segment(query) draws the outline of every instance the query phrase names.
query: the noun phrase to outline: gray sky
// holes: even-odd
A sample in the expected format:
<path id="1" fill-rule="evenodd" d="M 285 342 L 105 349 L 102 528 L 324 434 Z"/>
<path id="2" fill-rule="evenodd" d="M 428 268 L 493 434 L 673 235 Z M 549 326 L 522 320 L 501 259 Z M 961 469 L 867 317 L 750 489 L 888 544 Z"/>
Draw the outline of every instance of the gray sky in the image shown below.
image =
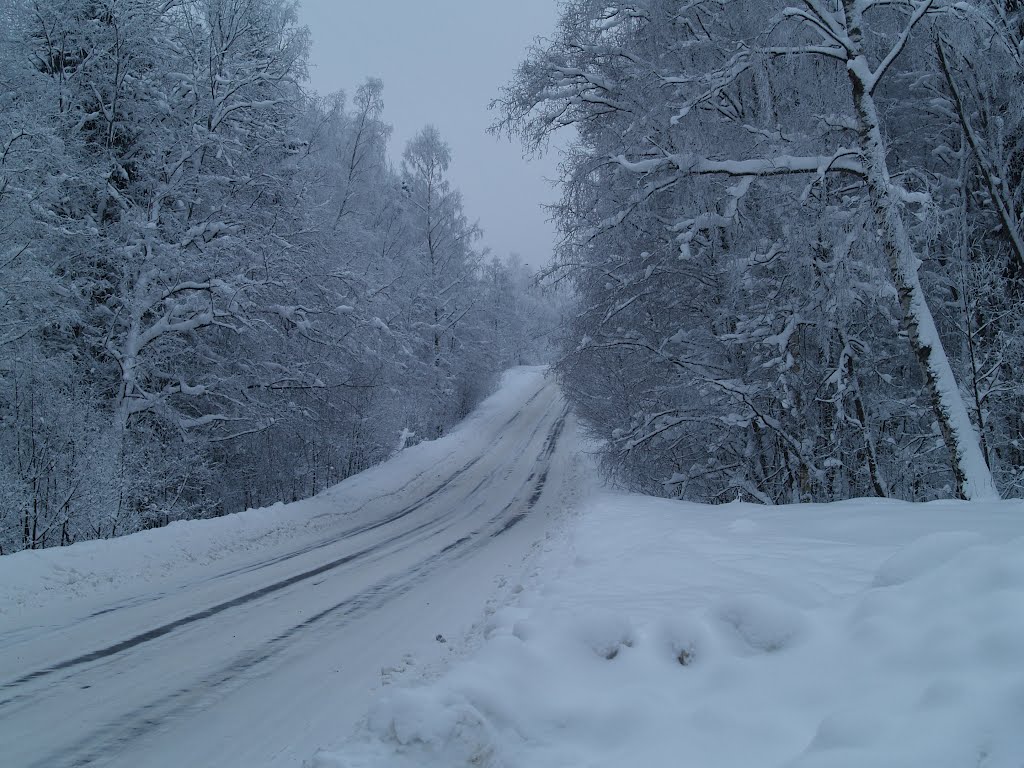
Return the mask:
<path id="1" fill-rule="evenodd" d="M 361 0 L 302 0 L 300 15 L 312 32 L 311 85 L 323 94 L 343 89 L 349 96 L 368 75 L 384 80 L 385 119 L 394 126 L 392 157 L 399 158 L 406 141 L 428 122 L 436 126 L 453 149 L 452 182 L 462 190 L 468 216 L 479 221 L 484 231 L 484 243 L 500 256 L 518 251 L 528 263 L 539 266 L 550 259 L 554 230 L 540 204 L 554 202 L 558 193 L 544 180 L 556 177 L 557 158 L 553 152 L 541 160 L 524 161 L 520 145 L 485 133 L 494 116 L 486 107 L 510 78 L 532 39 L 553 32 L 556 16 L 556 0 Z"/>

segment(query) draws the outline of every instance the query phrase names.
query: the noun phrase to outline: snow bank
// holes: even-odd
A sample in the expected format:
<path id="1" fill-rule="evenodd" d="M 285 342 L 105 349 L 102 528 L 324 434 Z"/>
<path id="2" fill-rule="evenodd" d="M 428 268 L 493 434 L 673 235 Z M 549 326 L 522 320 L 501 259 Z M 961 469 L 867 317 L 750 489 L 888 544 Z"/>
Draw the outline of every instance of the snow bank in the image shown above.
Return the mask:
<path id="1" fill-rule="evenodd" d="M 767 508 L 737 504 L 714 508 L 611 494 L 589 505 L 549 546 L 536 577 L 517 601 L 490 617 L 482 650 L 439 680 L 392 692 L 375 706 L 362 729 L 339 750 L 320 752 L 306 764 L 312 768 L 499 766 L 533 768 L 653 766 L 789 766 L 809 768 L 901 766 L 1019 768 L 1024 755 L 1024 509 L 1020 502 L 907 504 L 866 500 L 831 505 Z"/>
<path id="2" fill-rule="evenodd" d="M 398 484 L 412 477 L 428 483 L 451 456 L 474 457 L 500 434 L 506 423 L 546 384 L 544 367 L 520 367 L 504 373 L 499 389 L 446 437 L 407 448 L 387 462 L 356 475 L 310 499 L 290 504 L 281 504 L 214 519 L 175 522 L 167 527 L 115 539 L 81 542 L 68 547 L 15 553 L 0 558 L 0 614 L 40 610 L 86 599 L 130 599 L 133 594 L 149 591 L 153 582 L 160 582 L 172 590 L 180 573 L 193 580 L 198 569 L 209 568 L 214 572 L 275 551 L 323 538 L 328 532 L 344 529 L 361 521 L 360 509 L 375 499 L 404 491 Z"/>

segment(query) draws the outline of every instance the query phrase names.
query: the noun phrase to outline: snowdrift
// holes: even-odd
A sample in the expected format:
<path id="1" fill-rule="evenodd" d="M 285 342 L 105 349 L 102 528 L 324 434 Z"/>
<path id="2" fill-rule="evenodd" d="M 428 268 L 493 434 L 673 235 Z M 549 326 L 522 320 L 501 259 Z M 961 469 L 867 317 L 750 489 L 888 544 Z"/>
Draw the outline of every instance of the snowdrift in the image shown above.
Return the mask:
<path id="1" fill-rule="evenodd" d="M 726 766 L 1021 768 L 1024 753 L 1024 505 L 1019 502 L 911 504 L 866 500 L 824 505 L 767 508 L 737 504 L 716 508 L 630 496 L 604 495 L 587 506 L 554 537 L 518 599 L 492 615 L 485 628 L 486 641 L 476 656 L 458 664 L 442 678 L 391 691 L 368 715 L 362 728 L 339 749 L 319 752 L 305 764 L 310 768 L 501 766 L 531 768 L 654 766 Z"/>

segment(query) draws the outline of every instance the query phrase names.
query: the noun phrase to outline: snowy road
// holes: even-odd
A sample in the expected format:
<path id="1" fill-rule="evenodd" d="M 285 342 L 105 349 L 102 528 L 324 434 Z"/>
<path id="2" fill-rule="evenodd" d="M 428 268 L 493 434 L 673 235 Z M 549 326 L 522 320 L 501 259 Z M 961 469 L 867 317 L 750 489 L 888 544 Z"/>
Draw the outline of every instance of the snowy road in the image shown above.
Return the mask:
<path id="1" fill-rule="evenodd" d="M 472 639 L 486 609 L 514 587 L 534 547 L 559 511 L 577 499 L 587 474 L 577 454 L 573 422 L 556 387 L 537 370 L 521 370 L 508 377 L 505 386 L 451 436 L 407 450 L 393 460 L 305 502 L 208 522 L 183 524 L 118 541 L 89 543 L 60 552 L 28 553 L 0 559 L 0 583 L 10 576 L 0 603 L 0 763 L 19 766 L 297 766 L 317 747 L 333 742 L 364 713 L 375 692 L 394 678 L 439 668 Z"/>

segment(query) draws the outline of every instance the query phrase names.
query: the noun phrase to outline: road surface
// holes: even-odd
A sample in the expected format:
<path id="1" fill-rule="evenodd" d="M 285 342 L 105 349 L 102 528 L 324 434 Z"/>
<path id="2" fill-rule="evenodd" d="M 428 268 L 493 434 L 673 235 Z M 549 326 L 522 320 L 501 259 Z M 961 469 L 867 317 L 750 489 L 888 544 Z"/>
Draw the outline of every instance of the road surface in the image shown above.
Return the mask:
<path id="1" fill-rule="evenodd" d="M 392 461 L 308 501 L 263 511 L 255 525 L 238 515 L 238 537 L 230 538 L 232 521 L 182 524 L 139 538 L 81 545 L 33 559 L 16 555 L 2 565 L 47 573 L 45 591 L 28 582 L 17 603 L 0 601 L 0 764 L 12 768 L 215 766 L 298 766 L 318 748 L 343 739 L 385 685 L 438 669 L 477 636 L 487 611 L 515 588 L 530 554 L 562 511 L 577 499 L 585 481 L 572 418 L 557 388 L 536 369 L 511 375 L 504 389 L 450 437 L 405 451 Z M 195 540 L 210 525 L 210 553 Z M 227 536 L 233 545 L 211 554 Z"/>

